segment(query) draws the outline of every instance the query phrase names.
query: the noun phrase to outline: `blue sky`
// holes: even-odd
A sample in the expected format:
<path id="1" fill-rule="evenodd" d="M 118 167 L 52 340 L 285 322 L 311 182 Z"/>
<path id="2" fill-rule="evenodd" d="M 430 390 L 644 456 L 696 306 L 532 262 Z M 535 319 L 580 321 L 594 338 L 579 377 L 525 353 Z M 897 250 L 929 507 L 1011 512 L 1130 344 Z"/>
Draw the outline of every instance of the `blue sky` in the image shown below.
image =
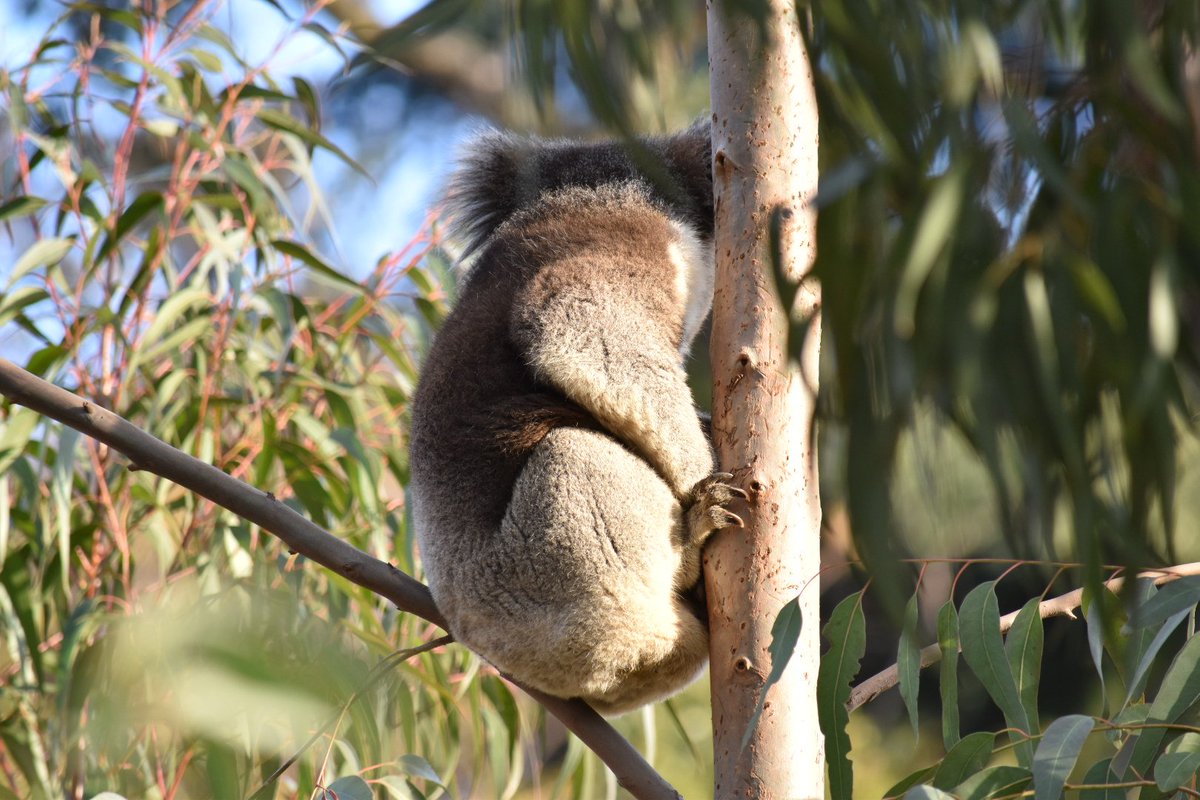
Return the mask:
<path id="1" fill-rule="evenodd" d="M 482 122 L 468 119 L 448 126 L 448 117 L 438 116 L 435 135 L 418 120 L 398 132 L 397 158 L 390 166 L 373 171 L 374 184 L 345 167 L 339 160 L 319 150 L 313 164 L 333 221 L 324 256 L 348 273 L 357 276 L 367 273 L 381 255 L 403 246 L 419 232 L 427 211 L 437 197 L 462 136 Z M 212 18 L 213 23 L 228 32 L 244 59 L 253 65 L 263 62 L 288 30 L 288 21 L 266 3 L 249 0 L 226 0 Z M 293 75 L 303 76 L 319 88 L 342 66 L 342 58 L 317 36 L 303 31 L 293 34 L 271 63 L 271 75 L 282 83 Z M 20 0 L 0 0 L 0 67 L 11 70 L 28 59 L 56 12 L 26 16 Z M 372 4 L 382 22 L 396 22 L 420 4 L 415 0 L 377 0 Z M 326 119 L 323 133 L 353 156 L 360 145 L 333 119 Z M 367 104 L 404 102 L 399 92 L 385 86 Z M 0 233 L 0 278 L 11 261 L 11 243 Z"/>

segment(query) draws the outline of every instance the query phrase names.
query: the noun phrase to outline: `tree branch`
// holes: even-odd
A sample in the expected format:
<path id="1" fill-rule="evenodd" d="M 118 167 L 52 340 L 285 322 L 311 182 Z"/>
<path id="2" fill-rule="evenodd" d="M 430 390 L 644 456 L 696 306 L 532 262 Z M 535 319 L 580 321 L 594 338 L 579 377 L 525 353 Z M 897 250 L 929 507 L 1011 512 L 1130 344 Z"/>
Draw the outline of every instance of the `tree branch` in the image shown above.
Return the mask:
<path id="1" fill-rule="evenodd" d="M 853 688 L 846 705 L 848 711 L 852 712 L 898 684 L 898 666 L 894 664 L 884 670 L 864 680 Z M 1074 610 L 1082 604 L 1083 588 L 1040 602 L 1038 615 L 1043 619 L 1058 616 L 1068 616 L 1074 618 Z M 1152 578 L 1156 586 L 1176 580 L 1181 577 L 1200 574 L 1200 562 L 1192 562 L 1174 566 L 1140 572 L 1137 578 Z M 941 658 L 940 646 L 936 642 L 920 650 L 920 668 L 925 668 L 939 662 Z M 999 627 L 1001 634 L 1010 629 L 1018 614 L 1014 611 L 1001 617 Z M 1104 584 L 1108 589 L 1115 592 L 1119 590 L 1125 579 L 1117 576 Z"/>
<path id="2" fill-rule="evenodd" d="M 0 395 L 65 424 L 126 455 L 135 469 L 142 469 L 171 480 L 246 519 L 278 537 L 286 546 L 395 604 L 399 608 L 446 629 L 446 623 L 426 586 L 398 569 L 363 552 L 330 534 L 275 498 L 163 442 L 119 416 L 35 376 L 0 357 Z M 505 676 L 557 717 L 613 771 L 620 785 L 640 800 L 672 800 L 681 797 L 613 727 L 583 701 L 552 697 Z"/>

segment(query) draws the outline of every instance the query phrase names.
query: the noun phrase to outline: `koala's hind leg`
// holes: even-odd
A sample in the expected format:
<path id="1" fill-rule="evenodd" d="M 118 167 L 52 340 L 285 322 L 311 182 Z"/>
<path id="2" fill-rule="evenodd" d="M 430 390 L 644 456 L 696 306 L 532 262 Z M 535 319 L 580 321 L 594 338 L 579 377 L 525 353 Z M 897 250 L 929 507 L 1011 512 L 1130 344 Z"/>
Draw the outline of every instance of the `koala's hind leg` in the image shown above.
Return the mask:
<path id="1" fill-rule="evenodd" d="M 460 607 L 455 634 L 495 664 L 553 695 L 584 697 L 606 713 L 618 713 L 675 692 L 696 677 L 707 659 L 707 632 L 680 590 L 680 567 L 697 559 L 700 544 L 684 533 L 685 514 L 670 488 L 648 464 L 605 433 L 563 427 L 550 433 L 534 450 L 516 483 L 510 506 L 495 539 L 488 543 L 488 572 L 463 577 L 475 600 Z"/>

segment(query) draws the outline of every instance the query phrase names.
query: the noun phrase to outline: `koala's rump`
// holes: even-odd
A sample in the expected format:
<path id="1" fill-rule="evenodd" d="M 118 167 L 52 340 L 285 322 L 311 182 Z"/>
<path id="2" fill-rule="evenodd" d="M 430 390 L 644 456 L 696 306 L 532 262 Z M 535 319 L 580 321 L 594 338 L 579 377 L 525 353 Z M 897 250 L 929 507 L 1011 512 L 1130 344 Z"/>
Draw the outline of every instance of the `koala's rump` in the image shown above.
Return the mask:
<path id="1" fill-rule="evenodd" d="M 618 711 L 673 692 L 692 679 L 704 664 L 708 640 L 703 626 L 680 598 L 676 580 L 680 559 L 682 512 L 670 489 L 649 465 L 605 433 L 578 428 L 554 429 L 534 448 L 515 483 L 512 498 L 498 529 L 467 558 L 438 558 L 437 573 L 430 576 L 435 596 L 457 637 L 502 669 L 543 690 L 561 696 L 583 696 L 606 711 Z"/>

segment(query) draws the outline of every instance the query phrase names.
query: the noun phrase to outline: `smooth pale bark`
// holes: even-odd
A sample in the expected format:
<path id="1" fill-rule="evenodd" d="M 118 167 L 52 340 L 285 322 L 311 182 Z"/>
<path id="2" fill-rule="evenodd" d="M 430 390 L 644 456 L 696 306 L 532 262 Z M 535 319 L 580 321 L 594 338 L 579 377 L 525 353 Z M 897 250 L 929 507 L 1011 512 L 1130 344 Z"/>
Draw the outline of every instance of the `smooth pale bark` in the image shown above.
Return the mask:
<path id="1" fill-rule="evenodd" d="M 810 269 L 815 255 L 815 214 L 809 206 L 817 187 L 817 112 L 811 72 L 792 0 L 768 0 L 770 41 L 760 40 L 756 21 L 735 12 L 730 3 L 709 2 L 708 10 L 713 122 L 717 276 L 711 350 L 714 381 L 713 427 L 720 463 L 751 496 L 745 513 L 746 530 L 730 529 L 713 538 L 705 553 L 705 574 L 711 630 L 710 643 L 716 798 L 824 798 L 824 743 L 818 727 L 816 688 L 819 654 L 819 494 L 811 426 L 819 345 L 819 325 L 812 325 L 805 348 L 803 375 L 788 363 L 787 316 L 775 292 L 770 247 L 771 219 L 780 220 L 782 269 L 795 282 Z M 781 607 L 799 594 L 803 621 L 798 647 L 780 682 L 769 689 L 765 708 L 745 747 L 742 742 L 770 668 L 771 627 Z M 804 317 L 816 312 L 820 292 L 810 280 L 801 290 L 792 313 Z"/>

